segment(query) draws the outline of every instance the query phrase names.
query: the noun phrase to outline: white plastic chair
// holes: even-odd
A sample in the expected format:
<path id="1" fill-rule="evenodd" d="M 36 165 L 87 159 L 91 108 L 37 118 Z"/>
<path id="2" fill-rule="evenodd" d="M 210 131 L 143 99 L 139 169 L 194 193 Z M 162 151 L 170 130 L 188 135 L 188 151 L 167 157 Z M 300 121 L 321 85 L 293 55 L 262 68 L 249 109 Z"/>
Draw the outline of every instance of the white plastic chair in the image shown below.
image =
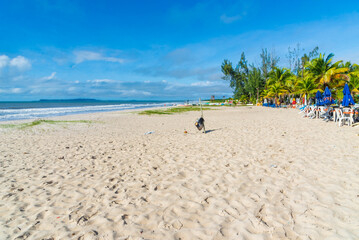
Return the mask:
<path id="1" fill-rule="evenodd" d="M 304 113 L 305 115 L 305 111 L 309 108 L 308 107 L 307 105 L 304 106 L 299 108 L 300 112 L 297 113 L 299 114 L 303 114 Z"/>
<path id="2" fill-rule="evenodd" d="M 338 109 L 336 108 L 334 108 L 333 111 L 333 121 L 336 122 L 340 119 L 337 118 L 339 118 L 336 110 Z"/>
<path id="3" fill-rule="evenodd" d="M 310 110 L 307 115 L 308 118 L 313 119 L 316 117 L 317 109 L 318 108 L 314 106 L 310 106 Z"/>
<path id="4" fill-rule="evenodd" d="M 329 107 L 325 107 L 321 106 L 321 108 L 320 106 L 318 110 L 319 112 L 319 118 L 324 118 L 322 119 L 328 122 L 330 120 L 331 120 L 330 112 L 330 108 Z"/>
<path id="5" fill-rule="evenodd" d="M 319 118 L 324 118 L 324 116 L 322 116 L 326 113 L 325 108 L 326 107 L 321 106 L 319 108 L 318 106 Z"/>
<path id="6" fill-rule="evenodd" d="M 352 114 L 344 114 L 342 110 L 338 108 L 337 110 L 336 108 L 337 116 L 338 114 L 338 119 L 339 123 L 338 124 L 340 128 L 346 121 L 348 121 L 348 125 L 351 126 L 353 123 L 353 119 L 351 115 Z M 345 110 L 350 111 L 352 110 L 348 109 L 350 110 L 345 109 Z M 343 111 L 345 112 L 347 111 Z"/>

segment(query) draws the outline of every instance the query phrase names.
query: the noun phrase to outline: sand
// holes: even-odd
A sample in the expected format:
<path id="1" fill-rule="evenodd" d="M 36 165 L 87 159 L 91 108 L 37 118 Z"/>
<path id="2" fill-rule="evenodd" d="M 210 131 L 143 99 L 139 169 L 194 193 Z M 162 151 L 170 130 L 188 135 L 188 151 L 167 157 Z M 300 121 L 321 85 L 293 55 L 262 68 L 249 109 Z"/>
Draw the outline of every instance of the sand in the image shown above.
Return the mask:
<path id="1" fill-rule="evenodd" d="M 338 127 L 335 123 L 301 118 L 295 109 L 271 109 L 259 107 L 223 107 L 218 110 L 205 112 L 207 135 L 195 130 L 194 122 L 200 113 L 190 112 L 176 115 L 146 116 L 125 112 L 99 113 L 84 115 L 57 117 L 62 120 L 94 120 L 92 124 L 78 123 L 57 125 L 43 124 L 26 130 L 6 129 L 0 130 L 0 239 L 238 239 L 359 239 L 359 127 Z M 145 135 L 149 130 L 154 133 Z"/>

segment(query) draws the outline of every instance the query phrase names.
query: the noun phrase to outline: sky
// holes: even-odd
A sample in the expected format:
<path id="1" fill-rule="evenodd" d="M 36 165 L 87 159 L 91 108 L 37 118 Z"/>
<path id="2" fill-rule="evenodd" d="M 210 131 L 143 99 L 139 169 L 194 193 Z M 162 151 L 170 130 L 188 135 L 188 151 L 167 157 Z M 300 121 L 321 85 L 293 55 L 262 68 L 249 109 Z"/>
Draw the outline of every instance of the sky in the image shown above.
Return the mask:
<path id="1" fill-rule="evenodd" d="M 141 1 L 103 0 L 99 1 L 77 0 L 0 0 L 0 101 L 20 101 L 44 99 L 58 99 L 91 98 L 107 100 L 180 100 L 228 96 L 233 95 L 228 83 L 222 79 L 221 64 L 227 58 L 235 64 L 240 60 L 240 56 L 243 51 L 249 63 L 259 66 L 261 49 L 266 48 L 280 57 L 279 67 L 289 67 L 287 56 L 289 47 L 294 48 L 299 44 L 304 53 L 318 46 L 321 53 L 334 53 L 336 61 L 341 60 L 359 63 L 359 0 L 333 1 L 329 0 L 275 1 L 260 0 L 244 1 L 216 0 L 197 1 L 191 0 Z"/>

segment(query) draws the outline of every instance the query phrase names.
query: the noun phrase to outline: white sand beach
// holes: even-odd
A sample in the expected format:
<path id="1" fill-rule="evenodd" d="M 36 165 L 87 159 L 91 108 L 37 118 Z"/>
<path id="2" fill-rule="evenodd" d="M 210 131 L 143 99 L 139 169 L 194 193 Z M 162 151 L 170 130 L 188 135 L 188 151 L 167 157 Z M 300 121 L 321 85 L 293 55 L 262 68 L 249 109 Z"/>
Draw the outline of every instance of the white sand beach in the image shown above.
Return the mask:
<path id="1" fill-rule="evenodd" d="M 359 239 L 359 127 L 338 127 L 335 123 L 301 118 L 295 109 L 271 109 L 260 107 L 223 107 L 218 110 L 204 112 L 208 133 L 204 134 L 195 129 L 194 122 L 200 113 L 192 112 L 173 115 L 140 115 L 129 112 L 116 112 L 56 117 L 62 120 L 92 120 L 94 123 L 44 124 L 25 129 L 0 129 L 0 239 L 231 239 Z M 145 135 L 149 130 L 154 133 Z"/>

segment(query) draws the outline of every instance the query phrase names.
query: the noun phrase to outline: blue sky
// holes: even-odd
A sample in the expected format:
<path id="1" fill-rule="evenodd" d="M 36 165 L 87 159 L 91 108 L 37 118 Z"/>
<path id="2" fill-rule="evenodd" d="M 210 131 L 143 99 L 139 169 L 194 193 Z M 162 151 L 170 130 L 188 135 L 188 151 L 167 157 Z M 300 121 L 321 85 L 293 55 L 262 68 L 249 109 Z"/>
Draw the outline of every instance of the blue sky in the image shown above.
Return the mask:
<path id="1" fill-rule="evenodd" d="M 258 65 L 260 61 L 259 55 L 262 48 L 267 48 L 280 56 L 280 66 L 288 67 L 287 53 L 289 47 L 294 47 L 298 44 L 308 52 L 318 45 L 321 53 L 335 53 L 335 59 L 359 63 L 359 4 L 358 0 L 340 1 L 309 0 L 297 1 L 240 1 L 211 1 L 126 1 L 24 0 L 0 1 L 0 101 L 13 100 L 36 100 L 42 98 L 75 98 L 163 100 L 209 98 L 212 94 L 219 97 L 231 95 L 232 91 L 221 77 L 220 65 L 225 58 L 235 63 L 239 60 L 241 52 L 245 52 L 248 61 Z"/>

